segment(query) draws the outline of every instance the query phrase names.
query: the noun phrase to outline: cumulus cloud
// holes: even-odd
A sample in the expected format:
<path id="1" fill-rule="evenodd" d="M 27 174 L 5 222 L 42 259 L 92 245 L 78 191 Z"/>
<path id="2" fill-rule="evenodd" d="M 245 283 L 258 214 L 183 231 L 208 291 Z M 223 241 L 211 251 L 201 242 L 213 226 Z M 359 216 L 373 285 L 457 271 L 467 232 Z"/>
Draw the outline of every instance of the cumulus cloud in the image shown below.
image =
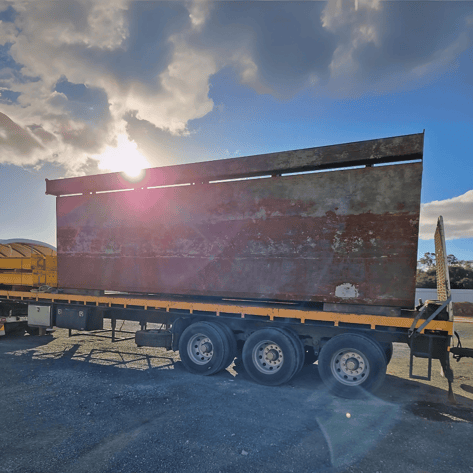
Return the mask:
<path id="1" fill-rule="evenodd" d="M 433 239 L 438 217 L 443 216 L 445 228 L 446 239 L 450 240 L 462 238 L 473 238 L 473 189 L 464 194 L 453 198 L 439 201 L 434 201 L 429 203 L 423 204 L 421 208 L 419 238 L 423 240 L 428 240 Z"/>
<path id="2" fill-rule="evenodd" d="M 71 173 L 92 171 L 98 167 L 91 164 L 126 136 L 131 116 L 148 128 L 153 126 L 157 135 L 187 136 L 188 121 L 203 117 L 214 109 L 209 86 L 213 75 L 224 68 L 231 68 L 243 83 L 261 93 L 268 93 L 281 98 L 289 98 L 304 88 L 313 87 L 320 93 L 351 95 L 394 87 L 442 67 L 473 43 L 473 5 L 468 2 L 384 2 L 377 0 L 330 0 L 326 2 L 214 2 L 206 0 L 159 2 L 138 2 L 127 0 L 62 0 L 58 2 L 37 2 L 15 0 L 0 12 L 0 110 L 3 114 L 0 123 L 0 161 L 23 165 L 52 161 L 61 164 Z"/>
<path id="3" fill-rule="evenodd" d="M 6 152 L 15 153 L 25 156 L 32 154 L 35 151 L 42 148 L 40 142 L 34 138 L 31 134 L 12 121 L 9 117 L 2 113 L 0 113 L 0 145 Z M 14 159 L 13 155 L 11 159 Z"/>
<path id="4" fill-rule="evenodd" d="M 110 154 L 110 147 L 122 141 L 127 125 L 126 117 L 131 113 L 136 117 L 172 134 L 185 135 L 188 121 L 204 116 L 212 110 L 213 103 L 209 96 L 209 77 L 217 71 L 214 59 L 204 51 L 195 51 L 187 41 L 186 33 L 198 29 L 205 19 L 206 2 L 185 4 L 181 2 L 146 2 L 66 0 L 59 5 L 53 2 L 13 2 L 17 17 L 14 22 L 5 23 L 0 36 L 15 75 L 10 73 L 0 85 L 1 97 L 4 104 L 2 111 L 19 129 L 27 140 L 15 149 L 19 141 L 5 138 L 1 143 L 8 152 L 0 154 L 0 161 L 22 165 L 35 163 L 42 160 L 55 161 L 66 166 L 70 173 L 87 170 L 87 164 L 103 152 Z"/>
<path id="5" fill-rule="evenodd" d="M 452 63 L 459 53 L 472 45 L 473 30 L 471 20 L 473 12 L 473 4 L 469 2 L 436 2 L 361 0 L 350 2 L 339 0 L 329 1 L 322 15 L 323 24 L 330 31 L 337 35 L 338 41 L 330 65 L 330 74 L 331 80 L 328 88 L 338 94 L 355 95 L 366 92 L 368 88 L 378 91 L 392 90 L 407 85 L 416 87 L 444 69 L 447 63 Z"/>

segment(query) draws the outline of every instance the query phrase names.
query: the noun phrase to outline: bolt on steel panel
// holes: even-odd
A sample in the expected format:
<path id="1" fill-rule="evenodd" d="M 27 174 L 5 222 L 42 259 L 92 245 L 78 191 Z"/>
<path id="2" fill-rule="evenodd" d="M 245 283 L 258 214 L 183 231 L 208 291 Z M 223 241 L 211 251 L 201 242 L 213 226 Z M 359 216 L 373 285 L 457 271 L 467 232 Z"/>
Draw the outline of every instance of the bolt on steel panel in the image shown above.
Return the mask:
<path id="1" fill-rule="evenodd" d="M 415 301 L 415 284 L 422 163 L 403 164 L 194 185 L 61 197 L 57 198 L 58 276 L 59 287 L 148 293 L 177 294 L 368 304 L 413 308 Z"/>

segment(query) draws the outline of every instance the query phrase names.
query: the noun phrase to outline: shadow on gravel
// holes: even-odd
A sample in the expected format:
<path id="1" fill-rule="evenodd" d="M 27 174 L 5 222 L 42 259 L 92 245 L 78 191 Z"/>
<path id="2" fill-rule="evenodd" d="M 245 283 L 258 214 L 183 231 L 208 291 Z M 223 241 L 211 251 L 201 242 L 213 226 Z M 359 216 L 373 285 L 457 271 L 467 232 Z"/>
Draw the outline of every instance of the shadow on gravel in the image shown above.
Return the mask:
<path id="1" fill-rule="evenodd" d="M 5 456 L 3 466 L 8 471 L 19 473 L 26 471 L 66 471 L 75 473 L 157 471 L 175 473 L 205 471 L 211 473 L 312 472 L 369 471 L 415 471 L 408 466 L 420 456 L 417 443 L 410 451 L 412 439 L 425 438 L 427 422 L 450 423 L 466 430 L 473 421 L 471 408 L 447 406 L 446 390 L 389 375 L 379 393 L 362 400 L 339 399 L 327 392 L 319 376 L 317 364 L 307 366 L 286 385 L 274 387 L 261 386 L 250 381 L 239 358 L 229 369 L 210 377 L 192 375 L 186 371 L 176 354 L 162 350 L 134 349 L 125 345 L 92 346 L 88 341 L 65 339 L 50 344 L 42 337 L 25 337 L 1 348 L 1 362 L 6 362 L 4 384 L 5 394 L 14 388 L 19 399 L 8 413 L 0 439 Z M 436 449 L 444 442 L 444 434 L 430 430 Z M 26 437 L 21 453 L 15 447 Z M 408 459 L 400 465 L 399 451 Z M 356 470 L 362 460 L 372 462 Z M 458 402 L 472 402 L 457 395 Z"/>
<path id="2" fill-rule="evenodd" d="M 12 344 L 21 343 L 26 345 L 30 348 L 35 347 L 46 345 L 51 342 L 54 338 L 52 334 L 41 336 L 30 335 L 27 333 L 18 333 L 10 334 L 4 337 L 0 337 L 0 351 L 8 350 L 8 347 L 12 345 Z"/>
<path id="3" fill-rule="evenodd" d="M 53 337 L 49 336 L 44 337 L 16 338 L 14 348 L 12 347 L 13 343 L 0 344 L 0 353 L 4 355 L 10 355 L 22 358 L 27 356 L 34 361 L 54 361 L 87 363 L 93 365 L 99 365 L 131 369 L 135 370 L 162 369 L 174 368 L 175 360 L 171 357 L 154 355 L 147 353 L 139 353 L 139 351 L 127 351 L 120 347 L 106 348 L 84 348 L 83 343 L 75 343 L 58 349 L 52 344 L 48 347 L 49 343 L 54 341 Z"/>
<path id="4" fill-rule="evenodd" d="M 42 353 L 38 353 L 33 357 L 37 360 L 48 359 L 69 359 L 73 361 L 123 368 L 136 369 L 168 369 L 174 366 L 174 361 L 171 357 L 167 357 L 131 352 L 115 349 L 91 349 L 85 353 L 77 351 L 82 348 L 80 344 L 75 345 L 61 351 Z"/>
<path id="5" fill-rule="evenodd" d="M 432 385 L 421 383 L 414 380 L 406 379 L 391 375 L 387 375 L 384 383 L 382 387 L 377 393 L 379 397 L 387 401 L 399 404 L 411 405 L 414 402 L 427 402 L 431 404 L 442 405 L 449 407 L 456 407 L 448 402 L 448 385 L 445 379 L 445 388 L 439 388 Z M 466 385 L 459 385 L 454 383 L 455 396 L 457 403 L 457 407 L 464 407 L 473 412 L 473 401 L 470 399 L 459 394 L 458 389 Z"/>
<path id="6" fill-rule="evenodd" d="M 68 361 L 119 368 L 152 372 L 156 370 L 172 370 L 186 375 L 190 375 L 180 361 L 177 353 L 168 352 L 163 349 L 128 349 L 123 345 L 114 345 L 104 348 L 96 348 L 84 344 L 82 339 L 75 343 L 69 338 L 70 343 L 59 350 L 51 343 L 51 349 L 46 345 L 54 341 L 54 337 L 50 335 L 39 337 L 24 335 L 16 335 L 7 339 L 5 344 L 0 343 L 0 353 L 22 357 L 27 354 L 34 361 L 48 361 L 57 360 Z M 430 415 L 428 405 L 423 415 L 422 407 L 417 409 L 414 404 L 415 400 L 423 400 L 438 407 L 443 405 L 448 406 L 447 395 L 447 381 L 443 389 L 388 374 L 382 388 L 377 392 L 376 397 L 384 402 L 410 406 L 411 412 L 425 418 Z M 298 390 L 325 391 L 325 387 L 319 375 L 317 363 L 305 367 L 286 386 Z M 246 373 L 241 358 L 237 357 L 230 367 L 211 378 L 232 380 L 237 383 L 242 382 L 257 386 Z M 473 392 L 473 387 L 465 384 L 457 385 L 456 393 L 457 403 L 471 409 L 473 405 L 471 400 L 458 394 L 458 388 L 470 393 Z M 445 420 L 442 413 L 438 413 L 438 419 L 431 419 L 441 421 Z M 462 418 L 452 412 L 448 411 L 452 416 Z M 16 345 L 16 350 L 11 351 L 12 344 Z M 149 354 L 151 350 L 159 354 Z M 265 387 L 262 389 L 279 389 Z"/>
<path id="7" fill-rule="evenodd" d="M 466 392 L 471 393 L 473 393 L 473 386 L 465 384 L 461 384 L 460 387 L 462 389 Z"/>
<path id="8" fill-rule="evenodd" d="M 462 422 L 473 423 L 473 410 L 469 408 L 453 406 L 429 401 L 418 401 L 408 406 L 408 407 L 414 415 L 429 420 L 440 422 Z"/>

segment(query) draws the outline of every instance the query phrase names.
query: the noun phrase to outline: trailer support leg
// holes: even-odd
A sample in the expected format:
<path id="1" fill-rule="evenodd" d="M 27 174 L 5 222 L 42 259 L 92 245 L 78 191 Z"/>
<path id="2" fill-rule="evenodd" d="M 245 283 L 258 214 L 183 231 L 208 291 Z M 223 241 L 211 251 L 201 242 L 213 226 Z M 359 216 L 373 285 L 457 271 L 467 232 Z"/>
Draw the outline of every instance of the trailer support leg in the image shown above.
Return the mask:
<path id="1" fill-rule="evenodd" d="M 440 361 L 443 372 L 448 382 L 448 399 L 451 404 L 457 404 L 455 396 L 453 392 L 452 385 L 454 376 L 453 371 L 450 366 L 450 354 L 447 350 L 444 357 L 441 357 L 439 361 Z"/>

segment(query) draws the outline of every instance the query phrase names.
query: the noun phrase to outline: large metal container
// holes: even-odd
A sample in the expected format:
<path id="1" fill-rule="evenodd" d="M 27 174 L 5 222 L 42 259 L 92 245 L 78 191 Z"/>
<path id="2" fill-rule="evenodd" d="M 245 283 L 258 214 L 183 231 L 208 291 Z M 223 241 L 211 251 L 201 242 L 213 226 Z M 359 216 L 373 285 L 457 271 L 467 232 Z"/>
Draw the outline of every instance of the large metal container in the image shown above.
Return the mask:
<path id="1" fill-rule="evenodd" d="M 313 301 L 405 307 L 414 307 L 415 279 L 422 166 L 423 134 L 258 156 L 150 169 L 134 184 L 118 173 L 51 181 L 47 181 L 47 193 L 57 195 L 58 278 L 60 287 L 134 292 Z M 127 188 L 132 190 L 108 192 Z"/>

